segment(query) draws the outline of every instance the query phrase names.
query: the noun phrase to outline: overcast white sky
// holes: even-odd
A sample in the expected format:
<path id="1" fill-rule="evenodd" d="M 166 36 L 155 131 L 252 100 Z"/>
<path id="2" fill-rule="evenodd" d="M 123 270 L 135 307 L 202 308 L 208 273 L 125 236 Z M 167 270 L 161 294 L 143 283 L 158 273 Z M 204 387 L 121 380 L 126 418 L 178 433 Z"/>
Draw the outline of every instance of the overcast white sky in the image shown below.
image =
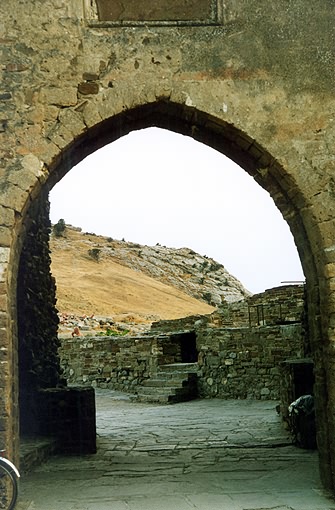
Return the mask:
<path id="1" fill-rule="evenodd" d="M 86 231 L 142 244 L 153 245 L 158 243 L 171 247 L 188 247 L 223 264 L 229 272 L 238 278 L 249 291 L 256 293 L 280 284 L 284 281 L 303 281 L 304 277 L 294 241 L 288 226 L 268 194 L 242 169 L 218 152 L 190 138 L 165 130 L 151 128 L 133 132 L 92 154 L 71 170 L 53 189 L 50 194 L 52 223 L 56 223 L 62 217 L 65 221 Z"/>

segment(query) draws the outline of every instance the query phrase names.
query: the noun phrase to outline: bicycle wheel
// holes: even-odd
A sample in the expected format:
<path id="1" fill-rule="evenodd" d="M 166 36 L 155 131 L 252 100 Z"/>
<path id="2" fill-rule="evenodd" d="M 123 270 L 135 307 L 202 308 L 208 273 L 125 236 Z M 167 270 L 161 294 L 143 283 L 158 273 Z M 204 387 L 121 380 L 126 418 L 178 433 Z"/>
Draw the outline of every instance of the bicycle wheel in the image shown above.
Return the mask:
<path id="1" fill-rule="evenodd" d="M 0 461 L 0 510 L 13 510 L 17 499 L 18 492 L 17 479 L 15 473 L 5 464 Z"/>

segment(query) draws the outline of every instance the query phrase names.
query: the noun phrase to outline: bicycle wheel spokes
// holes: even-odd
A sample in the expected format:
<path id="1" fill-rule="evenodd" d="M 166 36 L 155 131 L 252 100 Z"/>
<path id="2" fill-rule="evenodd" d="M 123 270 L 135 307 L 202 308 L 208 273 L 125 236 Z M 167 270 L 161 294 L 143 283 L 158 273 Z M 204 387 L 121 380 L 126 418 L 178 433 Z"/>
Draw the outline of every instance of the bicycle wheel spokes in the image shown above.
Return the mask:
<path id="1" fill-rule="evenodd" d="M 13 509 L 16 499 L 17 493 L 16 482 L 12 473 L 0 464 L 0 510 L 9 510 Z"/>

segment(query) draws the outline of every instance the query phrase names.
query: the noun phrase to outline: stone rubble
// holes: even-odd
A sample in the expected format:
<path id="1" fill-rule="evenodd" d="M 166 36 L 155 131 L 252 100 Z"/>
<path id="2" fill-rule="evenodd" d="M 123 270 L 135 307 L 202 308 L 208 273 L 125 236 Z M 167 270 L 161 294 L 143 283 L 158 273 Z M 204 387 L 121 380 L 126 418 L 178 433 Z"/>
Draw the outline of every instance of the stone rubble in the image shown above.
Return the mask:
<path id="1" fill-rule="evenodd" d="M 62 312 L 58 312 L 59 322 L 59 337 L 78 336 L 89 336 L 93 334 L 98 335 L 111 335 L 120 336 L 125 334 L 134 335 L 150 331 L 151 322 L 145 323 L 138 323 L 135 321 L 129 321 L 127 315 L 123 316 L 123 320 L 116 321 L 110 317 L 97 316 L 93 315 L 87 316 L 86 315 L 80 316 L 73 314 L 69 314 Z M 79 329 L 79 334 L 74 331 Z"/>

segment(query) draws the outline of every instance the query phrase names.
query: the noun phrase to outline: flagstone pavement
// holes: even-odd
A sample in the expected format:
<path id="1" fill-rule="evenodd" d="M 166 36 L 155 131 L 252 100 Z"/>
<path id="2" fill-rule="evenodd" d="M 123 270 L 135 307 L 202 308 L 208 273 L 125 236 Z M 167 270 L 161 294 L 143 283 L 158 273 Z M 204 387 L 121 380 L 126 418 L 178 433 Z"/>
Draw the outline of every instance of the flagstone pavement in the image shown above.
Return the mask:
<path id="1" fill-rule="evenodd" d="M 318 476 L 318 452 L 296 448 L 292 445 L 287 433 L 282 427 L 275 409 L 276 402 L 231 400 L 198 400 L 166 406 L 133 402 L 129 395 L 99 388 L 96 392 L 98 447 L 97 455 L 76 456 L 54 456 L 21 479 L 19 501 L 16 510 L 335 510 L 335 500 L 322 487 Z"/>

